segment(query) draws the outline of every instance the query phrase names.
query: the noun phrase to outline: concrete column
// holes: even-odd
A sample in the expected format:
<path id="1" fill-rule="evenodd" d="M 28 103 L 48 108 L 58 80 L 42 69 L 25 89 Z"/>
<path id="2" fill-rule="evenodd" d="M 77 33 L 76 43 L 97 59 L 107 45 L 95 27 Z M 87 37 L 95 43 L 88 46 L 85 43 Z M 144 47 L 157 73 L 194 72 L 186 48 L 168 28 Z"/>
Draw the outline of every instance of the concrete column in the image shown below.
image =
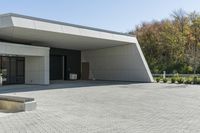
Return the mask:
<path id="1" fill-rule="evenodd" d="M 46 56 L 42 57 L 25 57 L 25 83 L 28 84 L 49 84 L 49 56 Z"/>

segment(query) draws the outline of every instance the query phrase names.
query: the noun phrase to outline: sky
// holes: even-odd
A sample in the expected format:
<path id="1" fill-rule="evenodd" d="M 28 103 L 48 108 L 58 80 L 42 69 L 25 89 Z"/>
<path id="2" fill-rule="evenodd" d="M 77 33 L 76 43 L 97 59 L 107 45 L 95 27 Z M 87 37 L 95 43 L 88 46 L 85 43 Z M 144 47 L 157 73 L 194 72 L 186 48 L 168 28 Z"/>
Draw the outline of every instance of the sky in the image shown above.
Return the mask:
<path id="1" fill-rule="evenodd" d="M 195 11 L 200 12 L 200 0 L 1 0 L 0 5 L 0 14 L 7 13 L 16 13 L 31 16 L 48 19 L 60 21 L 75 24 L 87 26 L 104 29 L 120 32 L 128 32 L 134 29 L 137 24 L 138 26 L 142 22 L 149 22 L 153 20 L 160 20 L 165 18 L 169 18 L 172 11 L 177 10 L 181 8 L 186 11 L 189 12 Z"/>

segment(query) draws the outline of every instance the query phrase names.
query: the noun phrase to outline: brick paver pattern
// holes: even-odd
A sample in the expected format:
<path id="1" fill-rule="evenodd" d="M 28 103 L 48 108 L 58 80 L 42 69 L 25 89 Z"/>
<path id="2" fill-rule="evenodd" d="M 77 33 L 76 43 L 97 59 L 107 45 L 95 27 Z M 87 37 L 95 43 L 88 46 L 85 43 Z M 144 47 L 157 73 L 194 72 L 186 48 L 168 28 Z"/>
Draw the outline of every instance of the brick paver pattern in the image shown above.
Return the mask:
<path id="1" fill-rule="evenodd" d="M 196 133 L 200 132 L 200 86 L 190 85 L 157 84 L 154 83 L 150 84 L 116 83 L 117 82 L 96 82 L 76 81 L 74 82 L 64 82 L 53 84 L 48 86 L 30 85 L 22 85 L 8 86 L 0 88 L 0 92 L 1 94 L 22 96 L 35 98 L 38 104 L 36 111 L 15 113 L 13 114 L 0 114 L 0 133 Z"/>

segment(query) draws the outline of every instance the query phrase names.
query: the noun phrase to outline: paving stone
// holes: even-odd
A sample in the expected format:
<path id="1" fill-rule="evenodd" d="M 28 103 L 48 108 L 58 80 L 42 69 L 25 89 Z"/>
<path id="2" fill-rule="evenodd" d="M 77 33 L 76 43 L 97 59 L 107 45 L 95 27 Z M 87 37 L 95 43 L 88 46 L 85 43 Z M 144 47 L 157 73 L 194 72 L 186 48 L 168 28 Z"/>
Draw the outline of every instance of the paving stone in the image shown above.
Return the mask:
<path id="1" fill-rule="evenodd" d="M 36 99 L 38 105 L 35 111 L 15 113 L 11 114 L 0 114 L 0 133 L 68 133 L 139 133 L 195 133 L 200 132 L 200 86 L 190 85 L 157 84 L 136 84 L 125 82 L 97 82 L 76 81 L 72 82 L 61 82 L 52 84 L 48 86 L 30 85 L 23 85 L 5 86 L 0 88 L 0 93 L 2 94 L 28 97 L 32 97 Z"/>

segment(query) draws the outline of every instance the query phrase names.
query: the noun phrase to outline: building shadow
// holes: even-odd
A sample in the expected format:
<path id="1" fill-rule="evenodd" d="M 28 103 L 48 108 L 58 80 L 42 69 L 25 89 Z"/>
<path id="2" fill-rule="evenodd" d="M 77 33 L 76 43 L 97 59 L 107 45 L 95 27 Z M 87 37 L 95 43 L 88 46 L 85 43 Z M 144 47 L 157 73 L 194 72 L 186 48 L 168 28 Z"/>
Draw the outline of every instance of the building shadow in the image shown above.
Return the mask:
<path id="1" fill-rule="evenodd" d="M 132 82 L 128 82 L 114 81 L 87 81 L 79 80 L 77 81 L 51 81 L 51 84 L 49 85 L 29 85 L 25 84 L 21 85 L 9 85 L 1 86 L 0 89 L 0 94 L 9 93 L 25 92 L 36 91 L 48 90 L 59 89 L 80 89 L 84 87 L 104 86 L 119 85 L 139 84 L 141 83 Z"/>

